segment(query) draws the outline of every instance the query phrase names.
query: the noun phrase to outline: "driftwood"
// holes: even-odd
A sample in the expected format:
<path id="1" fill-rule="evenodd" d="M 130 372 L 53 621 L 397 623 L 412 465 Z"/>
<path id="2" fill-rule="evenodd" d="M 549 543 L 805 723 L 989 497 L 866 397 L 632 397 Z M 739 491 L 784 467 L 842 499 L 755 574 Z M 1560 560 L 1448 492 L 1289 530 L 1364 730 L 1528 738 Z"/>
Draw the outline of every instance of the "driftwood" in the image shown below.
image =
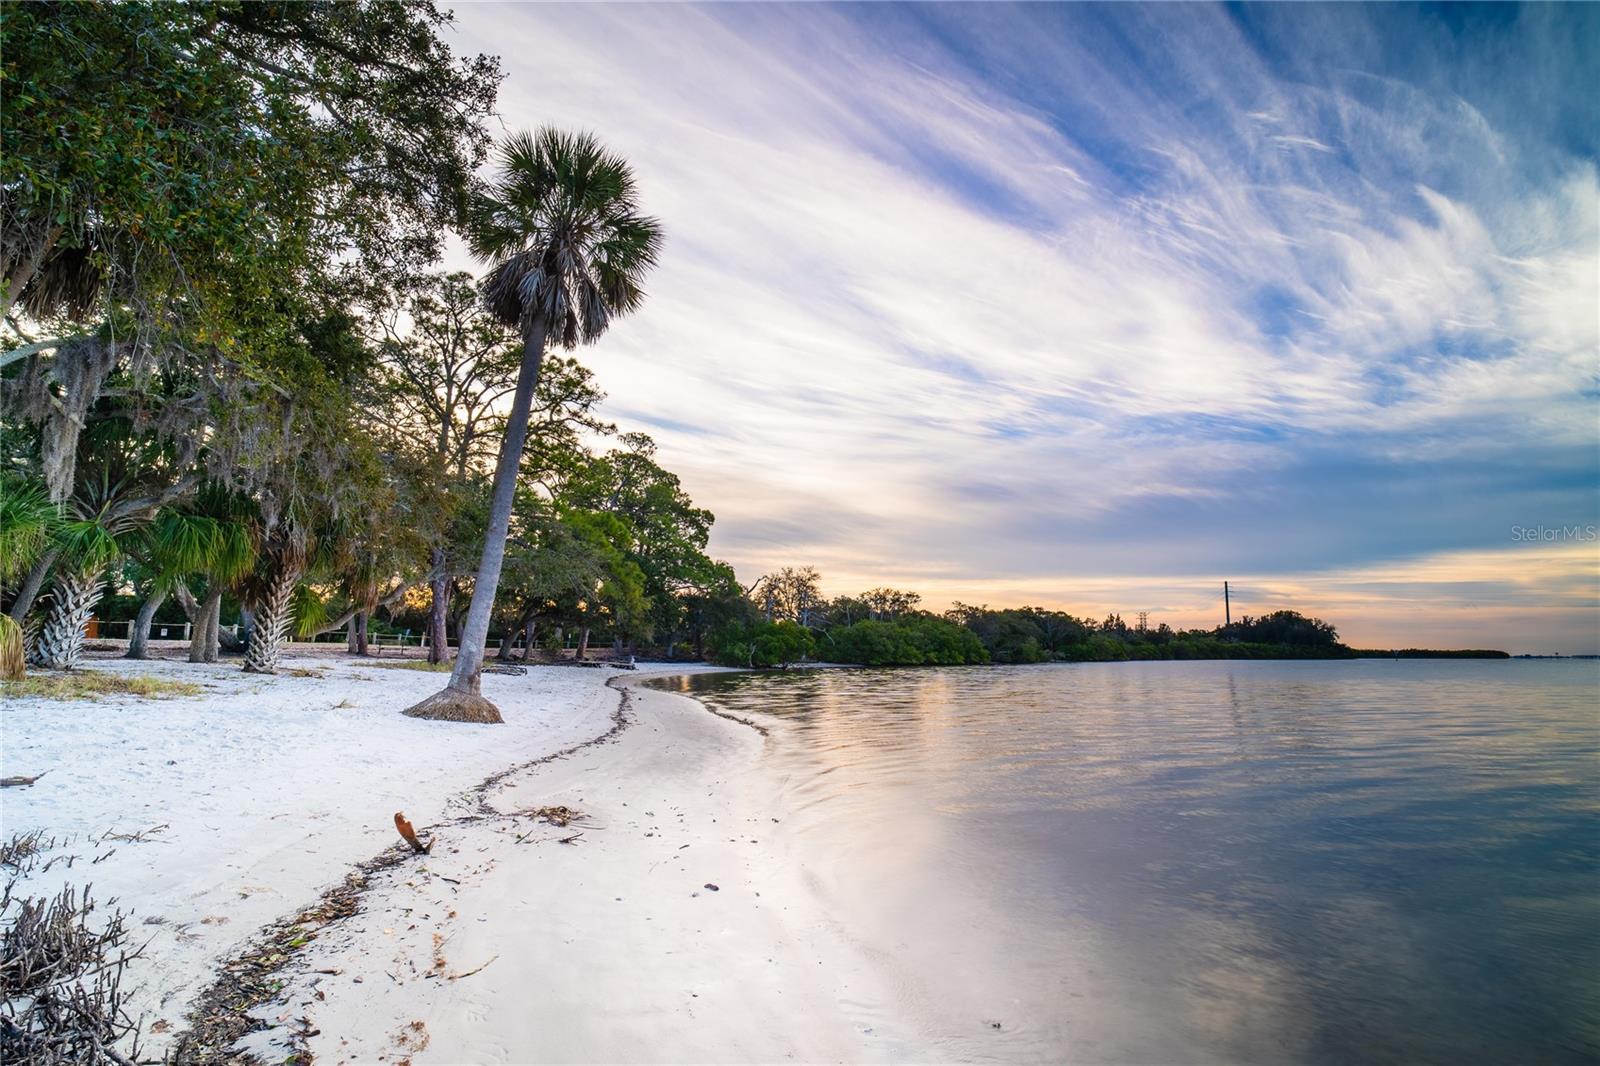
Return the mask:
<path id="1" fill-rule="evenodd" d="M 411 847 L 415 853 L 422 854 L 430 853 L 434 842 L 431 838 L 425 845 L 420 841 L 412 825 L 401 812 L 396 812 L 394 816 L 395 825 L 400 835 Z"/>
<path id="2" fill-rule="evenodd" d="M 492 962 L 497 960 L 498 953 L 483 964 L 472 970 L 461 973 L 449 975 L 447 979 L 451 981 L 459 980 L 473 975 L 480 972 L 489 966 Z"/>
<path id="3" fill-rule="evenodd" d="M 68 885 L 51 897 L 24 896 L 15 889 L 40 861 L 43 850 L 50 847 L 36 830 L 0 844 L 0 858 L 11 871 L 0 886 L 0 1061 L 45 1064 L 94 1063 L 130 1066 L 139 1059 L 139 1024 L 126 1010 L 121 982 L 125 969 L 144 949 L 132 946 L 127 914 L 115 908 L 115 900 L 96 903 L 85 888 Z"/>
<path id="4" fill-rule="evenodd" d="M 51 771 L 47 770 L 33 776 L 13 776 L 0 778 L 0 787 L 9 787 L 30 786 Z"/>

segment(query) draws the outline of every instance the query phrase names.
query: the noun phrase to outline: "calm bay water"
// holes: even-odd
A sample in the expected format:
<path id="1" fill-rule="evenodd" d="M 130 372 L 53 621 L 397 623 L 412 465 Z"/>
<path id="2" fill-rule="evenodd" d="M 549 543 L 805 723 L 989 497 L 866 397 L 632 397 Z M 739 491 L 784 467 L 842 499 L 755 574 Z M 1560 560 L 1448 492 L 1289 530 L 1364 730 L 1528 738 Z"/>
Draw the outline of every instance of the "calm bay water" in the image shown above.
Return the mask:
<path id="1" fill-rule="evenodd" d="M 707 675 L 661 683 L 772 729 L 769 755 L 787 794 L 790 826 L 804 835 L 813 883 L 845 930 L 889 977 L 897 1015 L 911 1018 L 952 1059 L 1086 1062 L 1569 1062 L 1600 1058 L 1600 662 L 1371 660 L 1347 662 L 1164 663 Z"/>

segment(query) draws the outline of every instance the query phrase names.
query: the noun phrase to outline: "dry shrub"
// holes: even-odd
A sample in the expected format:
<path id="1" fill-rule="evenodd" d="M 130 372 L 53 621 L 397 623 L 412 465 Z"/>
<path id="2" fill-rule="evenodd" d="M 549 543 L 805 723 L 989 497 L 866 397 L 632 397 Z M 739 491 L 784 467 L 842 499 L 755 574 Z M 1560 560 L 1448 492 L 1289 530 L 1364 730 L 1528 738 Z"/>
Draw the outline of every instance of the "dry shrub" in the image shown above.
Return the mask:
<path id="1" fill-rule="evenodd" d="M 69 700 L 91 700 L 111 696 L 124 695 L 148 698 L 172 698 L 200 695 L 205 690 L 197 683 L 140 676 L 128 676 L 95 670 L 80 670 L 72 672 L 35 673 L 17 681 L 0 681 L 0 693 L 13 698 L 30 697 Z"/>
<path id="2" fill-rule="evenodd" d="M 19 623 L 7 615 L 0 613 L 0 680 L 11 681 L 21 681 L 25 674 L 25 655 L 23 631 Z"/>
<path id="3" fill-rule="evenodd" d="M 128 1064 L 137 1059 L 138 1024 L 124 1008 L 121 984 L 126 965 L 138 956 L 138 949 L 130 950 L 126 915 L 111 903 L 101 912 L 86 885 L 82 892 L 70 885 L 51 898 L 18 895 L 18 880 L 31 869 L 41 852 L 36 834 L 32 838 L 14 837 L 5 847 L 13 873 L 0 892 L 0 1061 L 55 1066 L 67 1064 Z"/>

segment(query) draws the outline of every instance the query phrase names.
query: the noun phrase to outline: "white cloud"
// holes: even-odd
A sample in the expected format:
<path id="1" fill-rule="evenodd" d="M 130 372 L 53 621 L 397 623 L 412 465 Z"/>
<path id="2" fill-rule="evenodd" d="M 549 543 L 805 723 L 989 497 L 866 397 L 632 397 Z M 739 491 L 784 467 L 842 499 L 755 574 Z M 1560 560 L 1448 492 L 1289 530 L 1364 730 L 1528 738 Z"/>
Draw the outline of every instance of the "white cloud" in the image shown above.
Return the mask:
<path id="1" fill-rule="evenodd" d="M 669 239 L 646 306 L 588 355 L 618 410 L 658 415 L 663 458 L 720 518 L 715 542 L 744 570 L 813 560 L 839 573 L 896 572 L 910 583 L 995 556 L 1014 560 L 1098 536 L 1082 522 L 1150 498 L 1202 500 L 1235 494 L 1241 468 L 1269 476 L 1296 463 L 1296 436 L 1347 437 L 1352 452 L 1392 456 L 1397 433 L 1465 449 L 1498 447 L 1520 434 L 1559 444 L 1593 440 L 1598 182 L 1592 166 L 1573 165 L 1562 182 L 1481 208 L 1437 191 L 1424 171 L 1430 151 L 1504 160 L 1504 140 L 1460 100 L 1428 101 L 1406 86 L 1318 87 L 1276 82 L 1221 18 L 1202 17 L 1213 37 L 1172 50 L 1173 71 L 1218 105 L 1205 121 L 1071 40 L 1018 40 L 1019 62 L 1046 59 L 1061 92 L 1101 116 L 1142 168 L 1134 178 L 1108 164 L 1044 113 L 979 80 L 930 39 L 889 47 L 832 8 L 735 9 L 615 6 L 463 6 L 463 46 L 501 54 L 510 75 L 500 100 L 509 127 L 550 123 L 591 128 L 635 163 L 647 209 L 663 218 Z M 1285 323 L 1277 335 L 1262 329 L 1256 293 L 1271 291 Z M 1377 161 L 1418 172 L 1406 183 L 1376 180 Z M 1185 529 L 1171 529 L 1171 552 L 1185 551 Z"/>

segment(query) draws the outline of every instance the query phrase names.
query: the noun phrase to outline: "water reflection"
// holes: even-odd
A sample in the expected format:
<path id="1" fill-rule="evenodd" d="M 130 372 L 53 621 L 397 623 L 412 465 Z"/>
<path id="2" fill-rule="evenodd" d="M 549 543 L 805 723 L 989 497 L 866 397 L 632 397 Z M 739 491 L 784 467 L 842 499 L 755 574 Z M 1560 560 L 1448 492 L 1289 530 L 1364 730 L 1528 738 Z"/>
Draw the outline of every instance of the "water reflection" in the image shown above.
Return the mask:
<path id="1" fill-rule="evenodd" d="M 772 726 L 771 752 L 797 824 L 822 856 L 816 884 L 872 953 L 896 974 L 908 1009 L 954 1058 L 1091 1061 L 1572 1061 L 1600 1056 L 1600 669 L 1595 663 L 1369 661 L 1328 663 L 1164 663 L 906 671 L 823 671 L 776 675 L 709 675 L 669 683 L 725 710 Z"/>

